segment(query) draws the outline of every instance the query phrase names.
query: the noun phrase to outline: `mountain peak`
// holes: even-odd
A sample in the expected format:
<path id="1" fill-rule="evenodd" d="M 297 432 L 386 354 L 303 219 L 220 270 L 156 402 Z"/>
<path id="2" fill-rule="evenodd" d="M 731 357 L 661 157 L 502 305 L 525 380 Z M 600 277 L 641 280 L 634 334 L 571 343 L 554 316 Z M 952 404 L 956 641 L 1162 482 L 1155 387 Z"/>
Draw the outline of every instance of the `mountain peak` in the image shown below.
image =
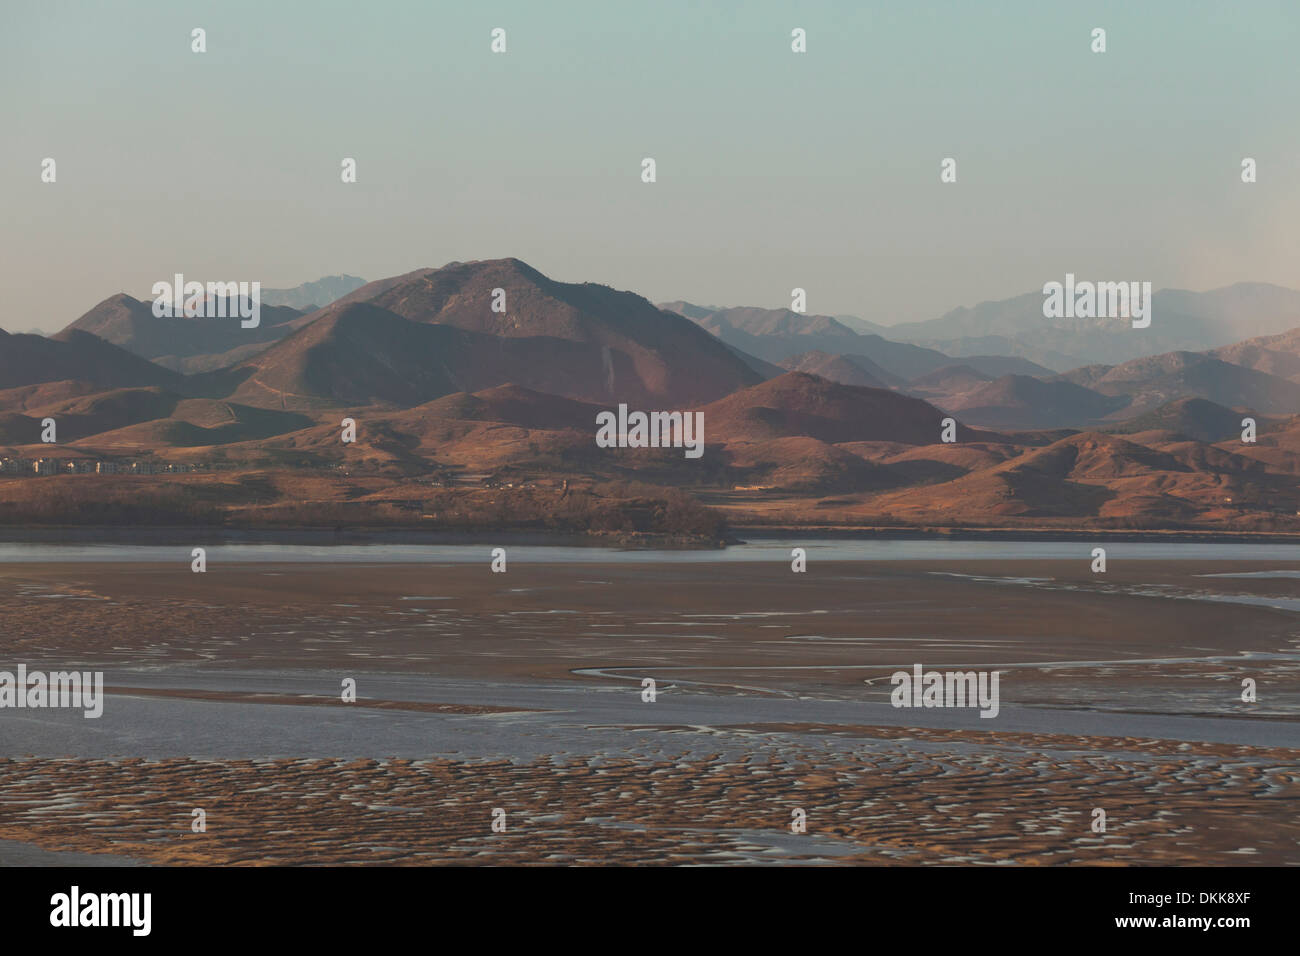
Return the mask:
<path id="1" fill-rule="evenodd" d="M 451 263 L 438 269 L 424 269 L 370 283 L 321 310 L 293 321 L 298 332 L 251 361 L 257 386 L 273 385 L 271 402 L 293 394 L 312 400 L 355 401 L 356 395 L 391 403 L 426 402 L 452 391 L 475 391 L 509 382 L 572 399 L 603 402 L 655 402 L 659 408 L 709 401 L 763 379 L 740 357 L 689 320 L 658 309 L 641 296 L 594 283 L 572 284 L 551 279 L 521 260 L 512 258 Z M 361 378 L 349 373 L 341 348 L 367 367 Z M 267 395 L 248 384 L 247 400 L 267 401 Z M 393 369 L 401 368 L 414 381 L 402 384 Z M 330 375 L 338 375 L 340 385 L 331 387 Z"/>

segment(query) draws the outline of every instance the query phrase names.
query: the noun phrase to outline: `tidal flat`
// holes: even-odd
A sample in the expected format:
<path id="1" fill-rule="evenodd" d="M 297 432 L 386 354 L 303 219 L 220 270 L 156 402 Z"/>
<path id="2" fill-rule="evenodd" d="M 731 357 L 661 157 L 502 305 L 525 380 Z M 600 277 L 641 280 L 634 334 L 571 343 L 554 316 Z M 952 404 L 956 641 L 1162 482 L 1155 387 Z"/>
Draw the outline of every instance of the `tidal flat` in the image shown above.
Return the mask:
<path id="1" fill-rule="evenodd" d="M 79 561 L 0 564 L 0 667 L 103 670 L 106 701 L 98 720 L 70 710 L 0 710 L 0 841 L 0 863 L 18 861 L 12 845 L 157 863 L 812 863 L 1280 864 L 1300 862 L 1300 610 L 1300 559 L 1195 556 L 1178 561 L 1123 558 L 1094 575 L 1084 548 L 1079 559 L 956 556 L 893 561 L 813 560 L 797 574 L 786 560 L 511 560 L 504 574 L 479 563 L 211 561 L 200 575 L 185 562 Z M 915 666 L 998 672 L 1001 707 L 991 721 L 972 709 L 892 707 L 891 674 Z M 192 832 L 192 809 L 205 809 L 207 831 Z M 796 809 L 806 815 L 806 833 L 790 831 Z M 492 831 L 495 808 L 505 810 L 506 831 Z M 1106 831 L 1094 831 L 1095 809 L 1106 811 Z M 356 701 L 343 701 L 344 681 L 355 681 Z"/>

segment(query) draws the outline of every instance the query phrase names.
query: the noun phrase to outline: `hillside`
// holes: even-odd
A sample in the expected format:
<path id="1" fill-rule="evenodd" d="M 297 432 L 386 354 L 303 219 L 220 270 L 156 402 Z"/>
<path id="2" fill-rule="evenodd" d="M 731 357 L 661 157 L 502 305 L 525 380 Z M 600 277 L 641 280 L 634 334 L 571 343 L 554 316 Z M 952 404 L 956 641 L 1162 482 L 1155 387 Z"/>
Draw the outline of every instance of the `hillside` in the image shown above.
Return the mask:
<path id="1" fill-rule="evenodd" d="M 971 423 L 998 428 L 1039 429 L 1081 426 L 1101 419 L 1126 405 L 1125 399 L 1111 397 L 1067 381 L 1046 381 L 1026 376 L 1008 375 L 994 381 L 978 384 L 948 399 L 943 406 Z"/>
<path id="2" fill-rule="evenodd" d="M 817 350 L 782 360 L 780 367 L 786 370 L 804 372 L 818 376 L 840 384 L 879 388 L 890 388 L 903 384 L 903 380 L 886 371 L 864 356 L 833 355 Z"/>
<path id="3" fill-rule="evenodd" d="M 68 326 L 65 331 L 75 330 L 89 333 L 162 366 L 187 373 L 215 367 L 231 352 L 243 354 L 257 350 L 285 336 L 290 330 L 289 323 L 304 314 L 298 310 L 261 303 L 258 327 L 243 329 L 238 312 L 238 300 L 231 299 L 222 304 L 227 317 L 155 317 L 151 302 L 141 301 L 121 292 L 104 300 Z"/>
<path id="4" fill-rule="evenodd" d="M 438 343 L 454 342 L 459 350 L 453 376 L 470 391 L 511 382 L 582 400 L 671 403 L 664 408 L 709 401 L 764 379 L 746 361 L 687 319 L 658 309 L 641 296 L 592 283 L 574 284 L 554 281 L 516 258 L 453 264 L 373 282 L 340 299 L 332 306 L 299 320 L 300 329 L 317 323 L 361 302 L 419 325 L 458 330 L 467 335 L 442 337 Z M 505 312 L 493 312 L 494 289 L 504 289 Z M 452 375 L 452 363 L 443 363 L 446 374 Z"/>
<path id="5" fill-rule="evenodd" d="M 827 443 L 862 441 L 891 441 L 909 444 L 931 444 L 940 440 L 942 412 L 921 400 L 885 390 L 842 385 L 801 372 L 791 373 L 736 393 L 704 407 L 706 439 L 711 442 L 751 442 L 798 436 L 811 437 Z M 959 440 L 975 440 L 978 433 L 959 424 L 957 433 Z"/>
<path id="6" fill-rule="evenodd" d="M 70 329 L 51 337 L 26 334 L 10 334 L 0 331 L 0 389 L 70 380 L 100 388 L 152 385 L 175 385 L 182 381 L 181 376 L 83 331 Z"/>

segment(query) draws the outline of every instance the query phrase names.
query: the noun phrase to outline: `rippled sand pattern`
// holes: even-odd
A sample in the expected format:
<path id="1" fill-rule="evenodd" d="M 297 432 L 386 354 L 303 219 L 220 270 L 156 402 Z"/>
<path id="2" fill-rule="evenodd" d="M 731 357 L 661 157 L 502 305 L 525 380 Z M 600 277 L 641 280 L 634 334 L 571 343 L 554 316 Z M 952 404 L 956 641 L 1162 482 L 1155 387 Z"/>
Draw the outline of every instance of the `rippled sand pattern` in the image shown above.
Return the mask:
<path id="1" fill-rule="evenodd" d="M 616 758 L 547 760 L 531 763 L 386 760 L 11 760 L 0 762 L 0 839 L 20 840 L 47 849 L 109 853 L 155 863 L 222 864 L 568 864 L 761 862 L 1051 864 L 1300 863 L 1298 751 L 1194 744 L 1137 740 L 837 727 L 747 727 L 713 731 L 748 736 L 750 756 L 662 762 Z M 861 738 L 862 752 L 809 761 L 799 756 L 811 733 Z M 793 834 L 789 827 L 794 808 L 807 811 L 807 834 Z M 191 833 L 191 809 L 207 811 L 207 833 Z M 1090 830 L 1095 806 L 1107 811 L 1107 832 Z M 491 832 L 492 809 L 506 810 L 506 832 Z M 655 732 L 696 733 L 692 728 L 656 728 Z"/>

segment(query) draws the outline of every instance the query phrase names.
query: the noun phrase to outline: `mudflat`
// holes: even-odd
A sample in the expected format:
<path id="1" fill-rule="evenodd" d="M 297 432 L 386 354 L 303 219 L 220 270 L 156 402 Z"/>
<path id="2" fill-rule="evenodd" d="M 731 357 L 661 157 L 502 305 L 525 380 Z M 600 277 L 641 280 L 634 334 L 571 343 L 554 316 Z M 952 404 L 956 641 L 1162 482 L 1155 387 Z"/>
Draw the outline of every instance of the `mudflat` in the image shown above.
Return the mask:
<path id="1" fill-rule="evenodd" d="M 214 564 L 202 575 L 182 563 L 0 565 L 1 668 L 102 669 L 107 688 L 104 716 L 94 721 L 66 711 L 0 711 L 0 840 L 156 862 L 884 862 L 1297 863 L 1296 778 L 1300 743 L 1300 561 L 1121 561 L 1094 575 L 1085 549 L 1079 560 L 825 561 L 793 574 L 788 563 L 512 563 L 503 575 L 482 564 Z M 914 667 L 998 672 L 1000 713 L 891 707 L 891 675 Z M 194 807 L 209 814 L 206 832 L 190 831 Z M 343 680 L 356 681 L 357 701 L 341 700 Z M 506 811 L 506 831 L 491 830 L 494 808 Z M 791 832 L 794 811 L 806 813 L 807 832 Z M 1255 681 L 1257 700 L 1241 700 L 1245 680 Z M 643 699 L 645 678 L 656 681 L 656 701 Z M 1107 830 L 1094 830 L 1097 808 L 1107 812 Z"/>

